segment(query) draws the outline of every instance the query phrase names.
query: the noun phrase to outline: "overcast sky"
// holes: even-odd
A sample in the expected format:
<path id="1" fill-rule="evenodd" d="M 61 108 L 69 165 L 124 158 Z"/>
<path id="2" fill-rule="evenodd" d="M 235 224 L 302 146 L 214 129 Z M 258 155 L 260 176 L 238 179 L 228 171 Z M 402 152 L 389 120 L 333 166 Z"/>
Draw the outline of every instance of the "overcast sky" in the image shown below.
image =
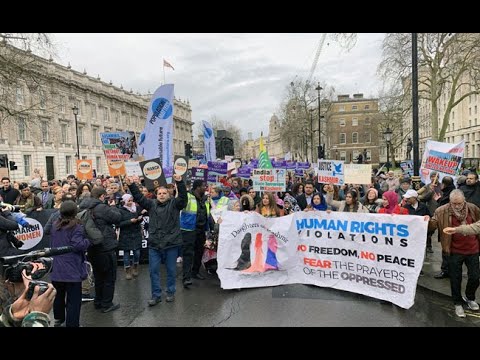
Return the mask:
<path id="1" fill-rule="evenodd" d="M 163 59 L 167 60 L 175 69 L 165 68 L 165 82 L 175 84 L 175 96 L 183 100 L 189 99 L 192 109 L 192 120 L 197 123 L 215 116 L 223 120 L 230 121 L 242 128 L 244 136 L 251 131 L 255 139 L 261 132 L 268 133 L 268 121 L 278 109 L 290 82 L 297 76 L 305 79 L 309 73 L 321 35 L 317 33 L 299 34 L 186 34 L 54 34 L 58 52 L 57 62 L 66 66 L 69 61 L 73 69 L 81 72 L 85 68 L 90 76 L 100 75 L 101 79 L 107 82 L 111 80 L 115 86 L 123 85 L 124 89 L 142 93 L 152 92 L 163 83 Z M 356 46 L 350 51 L 343 50 L 327 37 L 313 78 L 335 88 L 337 94 L 351 94 L 360 92 L 367 96 L 378 96 L 380 83 L 375 73 L 381 58 L 381 44 L 384 34 L 359 34 Z"/>

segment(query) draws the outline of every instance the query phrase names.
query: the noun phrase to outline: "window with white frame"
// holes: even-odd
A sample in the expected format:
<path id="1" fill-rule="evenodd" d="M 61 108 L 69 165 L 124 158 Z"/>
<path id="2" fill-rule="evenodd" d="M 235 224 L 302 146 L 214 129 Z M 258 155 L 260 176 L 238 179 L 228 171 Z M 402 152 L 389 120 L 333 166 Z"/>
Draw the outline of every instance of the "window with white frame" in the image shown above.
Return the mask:
<path id="1" fill-rule="evenodd" d="M 359 109 L 358 108 L 358 106 L 356 105 L 352 105 L 352 111 Z"/>
<path id="2" fill-rule="evenodd" d="M 109 115 L 108 108 L 104 107 L 103 110 L 103 119 L 105 123 L 108 123 L 109 121 Z"/>
<path id="3" fill-rule="evenodd" d="M 344 105 L 340 105 L 338 109 L 339 112 L 344 112 L 345 110 L 345 106 Z"/>
<path id="4" fill-rule="evenodd" d="M 66 110 L 66 97 L 64 95 L 60 95 L 59 100 L 60 109 L 60 113 L 64 114 Z"/>
<path id="5" fill-rule="evenodd" d="M 96 119 L 96 105 L 94 104 L 90 104 L 91 119 Z"/>
<path id="6" fill-rule="evenodd" d="M 346 133 L 340 133 L 339 136 L 339 143 L 342 144 L 346 144 Z"/>
<path id="7" fill-rule="evenodd" d="M 118 125 L 120 122 L 120 113 L 119 111 L 115 111 L 115 120 Z"/>
<path id="8" fill-rule="evenodd" d="M 369 110 L 370 109 L 370 105 L 365 105 L 364 108 L 365 110 Z"/>
<path id="9" fill-rule="evenodd" d="M 346 122 L 345 119 L 341 118 L 340 120 L 339 118 L 339 126 L 344 127 L 346 126 Z"/>
<path id="10" fill-rule="evenodd" d="M 346 151 L 340 151 L 340 159 L 341 161 L 345 161 L 346 159 Z"/>
<path id="11" fill-rule="evenodd" d="M 23 155 L 24 167 L 24 175 L 25 177 L 29 177 L 31 174 L 31 155 Z"/>
<path id="12" fill-rule="evenodd" d="M 358 126 L 358 118 L 352 118 L 352 126 Z"/>
<path id="13" fill-rule="evenodd" d="M 26 119 L 23 117 L 19 117 L 18 122 L 18 133 L 19 135 L 18 139 L 21 140 L 26 140 Z"/>
<path id="14" fill-rule="evenodd" d="M 99 141 L 97 139 L 99 135 L 98 132 L 98 127 L 92 127 L 92 145 L 95 146 L 97 145 L 97 141 Z"/>
<path id="15" fill-rule="evenodd" d="M 17 86 L 16 91 L 16 104 L 19 105 L 24 105 L 24 91 L 23 86 Z"/>
<path id="16" fill-rule="evenodd" d="M 78 141 L 80 145 L 84 145 L 84 128 L 83 126 L 79 126 L 78 129 Z"/>
<path id="17" fill-rule="evenodd" d="M 41 132 L 42 142 L 48 142 L 49 135 L 48 126 L 48 122 L 44 120 L 42 121 L 41 122 Z"/>
<path id="18" fill-rule="evenodd" d="M 68 125 L 64 123 L 62 123 L 60 124 L 61 134 L 61 143 L 65 143 L 64 144 L 68 142 Z"/>
<path id="19" fill-rule="evenodd" d="M 353 132 L 352 135 L 352 143 L 358 143 L 358 134 L 357 132 Z"/>
<path id="20" fill-rule="evenodd" d="M 72 172 L 72 156 L 66 156 L 65 161 L 66 161 L 65 164 L 66 172 L 67 174 L 71 174 Z"/>
<path id="21" fill-rule="evenodd" d="M 358 157 L 360 153 L 360 151 L 356 150 L 355 149 L 352 153 L 352 159 L 353 161 L 357 161 Z"/>
<path id="22" fill-rule="evenodd" d="M 96 159 L 96 168 L 97 176 L 102 173 L 101 164 L 101 157 L 97 156 Z"/>

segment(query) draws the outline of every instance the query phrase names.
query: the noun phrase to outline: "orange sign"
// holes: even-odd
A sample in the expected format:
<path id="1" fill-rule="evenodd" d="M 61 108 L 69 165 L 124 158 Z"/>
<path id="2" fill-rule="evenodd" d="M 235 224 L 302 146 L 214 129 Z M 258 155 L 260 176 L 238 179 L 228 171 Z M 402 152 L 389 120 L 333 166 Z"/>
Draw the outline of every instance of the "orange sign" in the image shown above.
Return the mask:
<path id="1" fill-rule="evenodd" d="M 92 160 L 82 159 L 84 160 L 76 160 L 76 164 L 77 170 L 76 175 L 78 179 L 83 180 L 88 180 L 93 179 L 92 162 Z"/>
<path id="2" fill-rule="evenodd" d="M 107 164 L 110 176 L 126 175 L 126 170 L 123 159 L 109 159 L 111 160 L 107 160 Z"/>

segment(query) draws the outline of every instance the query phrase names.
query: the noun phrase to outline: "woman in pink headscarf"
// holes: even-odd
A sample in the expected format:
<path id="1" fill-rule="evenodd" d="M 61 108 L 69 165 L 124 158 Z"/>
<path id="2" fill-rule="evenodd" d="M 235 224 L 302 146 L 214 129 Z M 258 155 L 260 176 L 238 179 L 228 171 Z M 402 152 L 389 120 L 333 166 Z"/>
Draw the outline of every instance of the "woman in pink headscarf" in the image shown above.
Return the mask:
<path id="1" fill-rule="evenodd" d="M 392 191 L 388 191 L 384 193 L 383 193 L 382 197 L 383 201 L 383 208 L 379 209 L 378 213 L 387 214 L 394 214 L 407 215 L 409 214 L 407 209 L 402 207 L 397 203 L 398 199 L 398 196 L 396 192 Z"/>

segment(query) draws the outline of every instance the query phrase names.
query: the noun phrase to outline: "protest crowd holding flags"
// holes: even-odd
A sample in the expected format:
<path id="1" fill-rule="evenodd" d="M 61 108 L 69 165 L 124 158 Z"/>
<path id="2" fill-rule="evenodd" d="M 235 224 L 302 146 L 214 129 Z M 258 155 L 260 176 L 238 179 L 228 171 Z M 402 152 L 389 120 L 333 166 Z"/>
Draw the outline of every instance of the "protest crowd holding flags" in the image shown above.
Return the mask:
<path id="1" fill-rule="evenodd" d="M 79 205 L 93 194 L 105 189 L 107 203 L 120 209 L 123 217 L 111 225 L 120 230 L 120 240 L 126 280 L 138 276 L 139 263 L 160 249 L 168 248 L 170 256 L 167 262 L 183 260 L 183 286 L 187 287 L 209 274 L 218 274 L 223 289 L 271 286 L 300 283 L 351 291 L 387 301 L 407 309 L 413 305 L 418 278 L 421 274 L 425 251 L 432 252 L 431 233 L 436 229 L 442 234 L 461 224 L 468 225 L 480 220 L 480 186 L 476 173 L 460 173 L 464 144 L 428 143 L 421 164 L 422 187 L 414 189 L 410 177 L 412 163 L 406 162 L 400 179 L 392 170 L 386 173 L 367 164 L 350 164 L 335 160 L 319 160 L 316 164 L 292 161 L 290 152 L 282 159 L 270 159 L 261 135 L 259 157 L 245 163 L 215 158 L 215 131 L 207 121 L 203 121 L 206 154 L 200 159 L 189 159 L 184 156 L 173 158 L 173 84 L 165 84 L 156 89 L 149 107 L 144 130 L 138 140 L 133 131 L 100 133 L 110 175 L 105 177 L 92 173 L 92 162 L 79 162 L 77 176 L 49 185 L 53 196 L 37 195 L 41 201 L 40 209 L 58 209 L 61 204 L 61 194 L 69 192 Z M 451 274 L 461 273 L 461 261 L 445 263 L 442 276 L 452 275 L 452 295 L 457 315 L 462 317 L 459 280 Z M 467 229 L 454 236 L 439 235 L 445 253 L 455 254 L 461 241 L 470 241 L 472 235 L 463 235 Z M 147 305 L 154 306 L 160 301 L 155 283 L 160 279 L 152 275 L 152 298 Z M 149 239 L 149 229 L 161 230 L 167 226 L 172 235 Z M 167 280 L 167 301 L 175 301 L 175 280 Z M 474 295 L 476 289 L 468 288 L 467 303 L 471 309 L 478 309 Z M 34 244 L 19 231 L 18 236 L 30 249 L 43 244 L 38 238 Z M 469 242 L 467 257 L 479 252 L 478 243 Z M 185 248 L 185 239 L 193 236 L 194 248 Z M 174 69 L 164 58 L 163 67 Z M 168 216 L 175 216 L 175 221 L 167 224 Z M 463 183 L 462 174 L 473 179 Z M 130 228 L 124 229 L 126 219 Z"/>

